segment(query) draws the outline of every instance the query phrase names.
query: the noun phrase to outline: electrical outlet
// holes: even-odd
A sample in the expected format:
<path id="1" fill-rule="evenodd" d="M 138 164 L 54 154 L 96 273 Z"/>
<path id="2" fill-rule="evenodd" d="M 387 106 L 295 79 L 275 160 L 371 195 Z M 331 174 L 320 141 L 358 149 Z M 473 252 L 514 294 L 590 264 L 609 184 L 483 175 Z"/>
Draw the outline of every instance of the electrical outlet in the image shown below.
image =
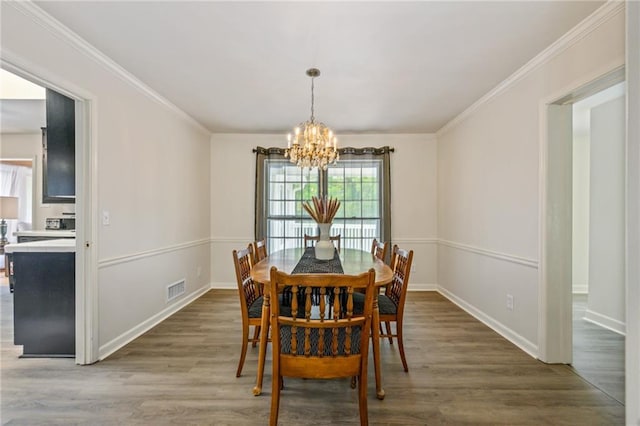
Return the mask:
<path id="1" fill-rule="evenodd" d="M 507 293 L 507 298 L 506 305 L 507 309 L 512 310 L 514 309 L 514 299 L 512 295 L 508 294 Z"/>

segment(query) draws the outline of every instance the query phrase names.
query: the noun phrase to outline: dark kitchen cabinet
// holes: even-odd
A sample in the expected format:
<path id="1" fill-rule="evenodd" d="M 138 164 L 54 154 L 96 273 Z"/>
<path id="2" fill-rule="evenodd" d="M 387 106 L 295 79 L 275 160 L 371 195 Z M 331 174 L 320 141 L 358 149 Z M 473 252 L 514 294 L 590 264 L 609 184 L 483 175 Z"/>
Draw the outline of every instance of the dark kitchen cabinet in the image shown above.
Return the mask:
<path id="1" fill-rule="evenodd" d="M 75 357 L 75 252 L 13 252 L 13 265 L 15 278 L 14 297 L 14 344 L 23 346 L 23 357 Z"/>
<path id="2" fill-rule="evenodd" d="M 43 203 L 75 203 L 75 104 L 74 100 L 50 89 L 46 90 L 46 128 L 42 128 L 43 158 Z"/>

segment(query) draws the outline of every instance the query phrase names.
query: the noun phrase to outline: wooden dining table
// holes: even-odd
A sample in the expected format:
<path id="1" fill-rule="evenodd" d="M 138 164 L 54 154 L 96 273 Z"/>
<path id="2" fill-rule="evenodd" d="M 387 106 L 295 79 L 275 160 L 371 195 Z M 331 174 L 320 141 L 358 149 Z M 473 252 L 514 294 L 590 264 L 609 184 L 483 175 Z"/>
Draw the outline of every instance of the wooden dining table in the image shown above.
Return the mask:
<path id="1" fill-rule="evenodd" d="M 251 270 L 251 276 L 254 281 L 264 285 L 263 296 L 262 320 L 256 385 L 253 390 L 254 395 L 261 395 L 262 387 L 270 321 L 270 269 L 274 266 L 279 270 L 287 273 L 291 273 L 300 260 L 304 252 L 305 248 L 293 248 L 275 252 L 253 266 Z M 355 275 L 365 272 L 372 268 L 375 270 L 375 286 L 380 287 L 389 284 L 393 278 L 393 272 L 390 267 L 369 252 L 353 249 L 343 248 L 339 254 L 344 274 Z M 372 336 L 376 389 L 376 395 L 378 399 L 384 399 L 385 395 L 382 385 L 380 362 L 380 346 L 379 314 L 377 298 L 375 296 L 373 307 L 372 330 Z"/>

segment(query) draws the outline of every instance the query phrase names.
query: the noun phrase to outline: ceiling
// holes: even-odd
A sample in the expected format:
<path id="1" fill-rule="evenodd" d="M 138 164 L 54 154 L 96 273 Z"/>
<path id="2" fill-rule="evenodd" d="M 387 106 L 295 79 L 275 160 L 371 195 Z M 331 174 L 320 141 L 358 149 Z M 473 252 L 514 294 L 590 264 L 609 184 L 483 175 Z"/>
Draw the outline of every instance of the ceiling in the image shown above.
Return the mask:
<path id="1" fill-rule="evenodd" d="M 355 133 L 432 133 L 439 129 L 602 5 L 601 1 L 428 2 L 253 2 L 185 1 L 95 2 L 39 1 L 35 3 L 212 132 L 284 133 L 310 116 L 310 79 L 304 72 L 311 67 L 319 68 L 322 74 L 315 82 L 315 116 L 340 134 Z"/>

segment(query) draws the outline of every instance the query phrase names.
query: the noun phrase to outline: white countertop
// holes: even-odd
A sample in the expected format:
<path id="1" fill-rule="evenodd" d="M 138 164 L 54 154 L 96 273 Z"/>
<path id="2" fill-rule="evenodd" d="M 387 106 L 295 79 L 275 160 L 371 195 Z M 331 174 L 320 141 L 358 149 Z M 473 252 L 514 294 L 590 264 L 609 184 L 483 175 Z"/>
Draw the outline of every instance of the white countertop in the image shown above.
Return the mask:
<path id="1" fill-rule="evenodd" d="M 75 238 L 75 230 L 32 230 L 28 231 L 18 231 L 13 233 L 14 236 L 22 236 L 45 237 L 49 237 L 54 238 L 52 237 L 65 238 Z"/>
<path id="2" fill-rule="evenodd" d="M 57 239 L 37 241 L 21 243 L 15 243 L 9 244 L 4 247 L 5 253 L 26 252 L 76 252 L 76 242 L 75 238 L 65 238 L 63 239 Z"/>

